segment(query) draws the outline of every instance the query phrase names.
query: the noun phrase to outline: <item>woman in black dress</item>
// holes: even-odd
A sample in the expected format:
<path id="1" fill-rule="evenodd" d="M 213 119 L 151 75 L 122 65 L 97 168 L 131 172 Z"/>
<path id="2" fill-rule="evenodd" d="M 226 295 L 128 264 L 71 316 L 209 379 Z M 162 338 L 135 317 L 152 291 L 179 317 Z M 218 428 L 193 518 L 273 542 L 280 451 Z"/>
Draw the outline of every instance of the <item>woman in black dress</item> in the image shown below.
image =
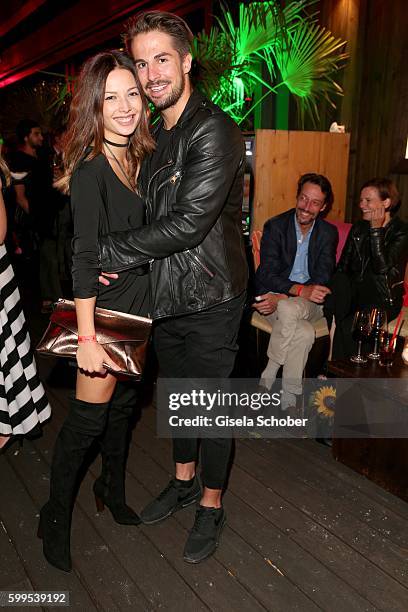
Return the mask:
<path id="1" fill-rule="evenodd" d="M 73 253 L 73 289 L 78 321 L 77 380 L 75 397 L 71 401 L 70 410 L 56 441 L 51 469 L 50 498 L 40 511 L 40 535 L 43 539 L 44 554 L 49 562 L 60 569 L 67 571 L 71 569 L 70 544 L 70 523 L 77 477 L 88 449 L 97 437 L 100 443 L 102 456 L 102 473 L 93 486 L 98 508 L 107 505 L 117 523 L 137 525 L 140 521 L 138 515 L 125 504 L 124 480 L 130 417 L 135 403 L 135 388 L 120 381 L 104 367 L 104 363 L 116 370 L 116 366 L 96 340 L 94 321 L 95 306 L 146 316 L 148 312 L 147 276 L 140 270 L 131 270 L 120 275 L 116 281 L 107 286 L 99 283 L 98 238 L 105 233 L 141 226 L 144 218 L 144 204 L 138 193 L 136 181 L 141 160 L 155 148 L 148 127 L 148 107 L 138 84 L 133 62 L 121 52 L 112 51 L 99 54 L 87 61 L 82 70 L 71 108 L 65 148 L 65 173 L 57 185 L 66 193 L 70 193 L 74 224 Z"/>

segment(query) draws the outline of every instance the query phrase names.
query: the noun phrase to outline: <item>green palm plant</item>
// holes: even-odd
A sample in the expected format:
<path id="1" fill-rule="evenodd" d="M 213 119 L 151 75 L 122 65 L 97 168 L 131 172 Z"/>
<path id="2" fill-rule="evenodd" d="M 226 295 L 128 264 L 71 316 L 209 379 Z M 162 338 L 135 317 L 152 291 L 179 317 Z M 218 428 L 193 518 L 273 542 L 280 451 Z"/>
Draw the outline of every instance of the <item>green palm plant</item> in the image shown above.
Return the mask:
<path id="1" fill-rule="evenodd" d="M 219 26 L 228 40 L 234 43 L 235 58 L 238 64 L 243 64 L 247 61 L 251 61 L 251 56 L 268 47 L 273 46 L 276 42 L 286 35 L 286 27 L 287 21 L 285 17 L 285 12 L 276 1 L 264 2 L 266 3 L 255 2 L 249 5 L 239 4 L 239 22 L 237 27 L 230 12 L 226 10 L 223 17 L 217 19 Z M 292 2 L 290 5 L 296 4 Z"/>
<path id="2" fill-rule="evenodd" d="M 264 60 L 264 53 L 279 42 L 286 39 L 288 30 L 292 27 L 292 21 L 296 19 L 299 2 L 290 2 L 286 8 L 282 10 L 277 0 L 272 0 L 268 2 L 255 2 L 249 5 L 239 4 L 238 26 L 236 26 L 230 11 L 224 10 L 223 17 L 217 20 L 222 33 L 225 46 L 232 50 L 232 64 L 227 72 L 222 75 L 219 92 L 214 91 L 212 97 L 215 102 L 220 104 L 227 111 L 234 115 L 238 121 L 244 107 L 245 92 L 251 93 L 257 84 L 269 88 L 269 84 L 260 77 L 259 62 Z M 304 6 L 314 0 L 301 0 L 300 4 Z M 273 73 L 273 66 L 269 65 L 272 73 Z"/>
<path id="3" fill-rule="evenodd" d="M 314 4 L 317 0 L 303 0 L 288 2 L 282 10 L 278 0 L 239 5 L 238 24 L 235 23 L 230 11 L 226 9 L 208 35 L 201 33 L 193 49 L 193 55 L 200 67 L 200 79 L 197 84 L 212 100 L 218 104 L 240 124 L 269 95 L 277 92 L 280 86 L 286 85 L 297 101 L 301 124 L 307 114 L 316 125 L 319 116 L 318 101 L 325 98 L 333 106 L 332 96 L 342 94 L 341 88 L 334 79 L 334 75 L 343 67 L 347 54 L 338 52 L 346 43 L 315 23 L 315 14 L 307 15 L 304 10 Z M 248 108 L 245 101 L 260 84 L 266 93 Z M 268 82 L 261 77 L 260 66 L 263 62 L 269 74 Z"/>
<path id="4" fill-rule="evenodd" d="M 200 68 L 200 86 L 206 96 L 212 98 L 219 88 L 222 77 L 234 69 L 233 62 L 233 51 L 225 34 L 217 28 L 212 28 L 208 35 L 204 30 L 194 38 L 192 45 L 192 54 L 195 59 L 199 58 Z M 193 79 L 195 68 L 193 63 Z"/>
<path id="5" fill-rule="evenodd" d="M 289 34 L 289 46 L 283 45 L 276 45 L 273 51 L 275 61 L 283 81 L 288 88 L 295 96 L 302 126 L 306 113 L 316 125 L 319 119 L 318 101 L 324 98 L 334 108 L 333 95 L 342 95 L 342 90 L 333 77 L 344 65 L 348 54 L 339 51 L 344 47 L 345 43 L 342 39 L 337 39 L 327 30 L 321 26 L 303 21 L 295 30 Z"/>
<path id="6" fill-rule="evenodd" d="M 303 127 L 306 115 L 317 125 L 319 118 L 319 102 L 326 100 L 331 106 L 335 106 L 333 98 L 343 93 L 335 78 L 345 63 L 347 55 L 342 49 L 346 42 L 336 38 L 327 30 L 316 23 L 316 13 L 306 14 L 305 9 L 309 9 L 317 0 L 289 0 L 282 9 L 280 0 L 239 4 L 237 24 L 225 4 L 222 15 L 208 33 L 202 32 L 193 40 L 192 53 L 199 70 L 192 69 L 195 85 L 208 97 L 218 104 L 240 124 L 270 95 L 278 92 L 280 87 L 286 86 L 296 100 L 300 122 Z M 23 97 L 31 100 L 30 108 L 37 106 L 36 113 L 45 125 L 53 123 L 60 115 L 64 115 L 68 106 L 70 84 L 63 75 L 45 72 L 47 76 L 56 78 L 51 83 L 45 82 L 38 88 L 23 93 Z M 0 117 L 1 125 L 22 105 L 10 99 L 11 104 L 4 105 Z M 268 78 L 262 78 L 261 64 L 267 68 Z M 263 95 L 254 98 L 253 93 L 263 88 Z"/>

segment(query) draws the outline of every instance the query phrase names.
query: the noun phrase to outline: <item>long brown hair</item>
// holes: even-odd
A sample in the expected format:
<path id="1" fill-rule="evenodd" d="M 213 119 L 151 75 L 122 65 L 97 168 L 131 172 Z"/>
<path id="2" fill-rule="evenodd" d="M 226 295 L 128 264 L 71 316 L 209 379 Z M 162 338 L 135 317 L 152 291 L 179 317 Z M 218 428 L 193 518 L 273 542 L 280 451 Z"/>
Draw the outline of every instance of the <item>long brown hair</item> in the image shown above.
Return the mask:
<path id="1" fill-rule="evenodd" d="M 2 186 L 9 186 L 11 183 L 11 177 L 9 169 L 1 153 L 1 146 L 0 148 L 0 175 L 3 174 L 5 179 L 5 185 Z"/>
<path id="2" fill-rule="evenodd" d="M 85 61 L 79 76 L 77 87 L 71 104 L 67 131 L 64 141 L 64 175 L 54 184 L 65 193 L 69 193 L 69 185 L 72 174 L 79 162 L 84 159 L 90 160 L 103 152 L 104 125 L 103 118 L 103 109 L 106 81 L 110 72 L 116 68 L 126 69 L 134 76 L 142 99 L 142 111 L 139 123 L 135 131 L 130 137 L 128 151 L 129 173 L 134 183 L 139 164 L 145 156 L 154 150 L 155 144 L 149 130 L 149 111 L 146 99 L 141 88 L 133 62 L 126 54 L 115 50 L 99 53 Z M 92 149 L 87 155 L 86 153 L 92 142 Z"/>

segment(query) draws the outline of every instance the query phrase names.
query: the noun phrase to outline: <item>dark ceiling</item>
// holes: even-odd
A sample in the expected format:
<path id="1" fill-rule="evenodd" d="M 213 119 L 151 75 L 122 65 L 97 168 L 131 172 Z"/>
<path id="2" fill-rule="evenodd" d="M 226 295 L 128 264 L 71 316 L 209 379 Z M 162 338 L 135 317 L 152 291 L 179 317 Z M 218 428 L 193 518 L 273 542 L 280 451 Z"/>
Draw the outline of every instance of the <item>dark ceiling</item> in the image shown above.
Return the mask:
<path id="1" fill-rule="evenodd" d="M 16 82 L 36 72 L 67 61 L 75 56 L 115 38 L 119 37 L 126 19 L 140 10 L 146 8 L 158 8 L 182 14 L 194 29 L 202 29 L 205 23 L 191 24 L 189 14 L 193 14 L 200 10 L 201 17 L 210 14 L 212 0 L 169 0 L 161 1 L 137 0 L 13 0 L 12 2 L 2 3 L 0 23 L 0 88 Z"/>

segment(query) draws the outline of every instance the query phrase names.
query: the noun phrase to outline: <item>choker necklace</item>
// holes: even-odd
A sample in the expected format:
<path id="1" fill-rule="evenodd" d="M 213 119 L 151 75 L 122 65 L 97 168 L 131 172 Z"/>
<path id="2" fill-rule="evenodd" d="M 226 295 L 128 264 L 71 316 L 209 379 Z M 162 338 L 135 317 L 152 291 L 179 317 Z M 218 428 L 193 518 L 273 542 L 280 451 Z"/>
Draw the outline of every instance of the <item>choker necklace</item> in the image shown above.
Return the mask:
<path id="1" fill-rule="evenodd" d="M 128 147 L 129 145 L 129 141 L 125 144 L 121 143 L 121 144 L 110 141 L 108 139 L 104 138 L 103 141 L 109 145 L 117 147 Z"/>
<path id="2" fill-rule="evenodd" d="M 132 184 L 126 171 L 119 160 L 110 148 L 108 142 L 110 142 L 105 140 L 104 138 L 105 145 L 107 149 L 118 166 L 122 174 L 130 188 L 133 192 L 135 192 L 135 188 Z M 124 145 L 119 145 L 122 146 Z"/>

